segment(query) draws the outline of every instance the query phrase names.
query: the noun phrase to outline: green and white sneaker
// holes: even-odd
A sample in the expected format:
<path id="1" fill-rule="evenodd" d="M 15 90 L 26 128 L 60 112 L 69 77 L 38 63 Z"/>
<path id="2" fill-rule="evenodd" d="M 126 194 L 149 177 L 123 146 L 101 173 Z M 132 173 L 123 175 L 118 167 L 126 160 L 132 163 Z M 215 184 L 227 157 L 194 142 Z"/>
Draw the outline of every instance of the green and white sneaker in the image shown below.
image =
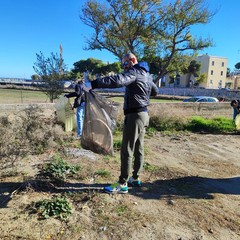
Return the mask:
<path id="1" fill-rule="evenodd" d="M 129 181 L 128 179 L 128 185 L 130 186 L 137 187 L 141 187 L 141 182 L 139 178 L 135 179 L 133 177 L 130 177 Z"/>
<path id="2" fill-rule="evenodd" d="M 115 183 L 111 185 L 104 188 L 104 191 L 108 193 L 120 193 L 125 194 L 123 193 L 128 193 L 128 187 L 127 183 L 123 184 L 121 184 L 117 182 L 118 183 Z"/>

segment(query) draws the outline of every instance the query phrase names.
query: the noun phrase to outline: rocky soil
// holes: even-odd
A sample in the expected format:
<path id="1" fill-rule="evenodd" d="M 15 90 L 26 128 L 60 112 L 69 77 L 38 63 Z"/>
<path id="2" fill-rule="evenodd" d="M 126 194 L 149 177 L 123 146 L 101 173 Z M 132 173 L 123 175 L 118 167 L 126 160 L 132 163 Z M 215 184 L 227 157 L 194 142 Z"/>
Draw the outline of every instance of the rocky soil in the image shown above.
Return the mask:
<path id="1" fill-rule="evenodd" d="M 61 185 L 55 186 L 35 180 L 41 165 L 54 153 L 50 152 L 37 156 L 30 156 L 21 162 L 13 175 L 13 169 L 1 174 L 0 185 L 0 239 L 10 240 L 21 239 L 41 240 L 48 239 L 76 240 L 80 239 L 93 240 L 97 239 L 167 240 L 240 240 L 240 135 L 221 135 L 180 133 L 164 135 L 159 133 L 151 137 L 146 137 L 145 145 L 146 159 L 145 167 L 141 179 L 143 183 L 142 188 L 130 188 L 128 194 L 109 195 L 102 192 L 103 186 L 117 180 L 119 172 L 119 154 L 117 150 L 114 157 L 100 155 L 75 147 L 65 149 L 66 159 L 73 164 L 80 163 L 81 169 L 78 177 L 68 180 Z M 52 218 L 40 221 L 37 214 L 29 211 L 29 207 L 32 202 L 48 198 L 55 194 L 66 194 L 73 207 L 73 211 L 67 222 Z M 97 174 L 98 170 L 104 170 L 112 174 L 106 176 Z"/>

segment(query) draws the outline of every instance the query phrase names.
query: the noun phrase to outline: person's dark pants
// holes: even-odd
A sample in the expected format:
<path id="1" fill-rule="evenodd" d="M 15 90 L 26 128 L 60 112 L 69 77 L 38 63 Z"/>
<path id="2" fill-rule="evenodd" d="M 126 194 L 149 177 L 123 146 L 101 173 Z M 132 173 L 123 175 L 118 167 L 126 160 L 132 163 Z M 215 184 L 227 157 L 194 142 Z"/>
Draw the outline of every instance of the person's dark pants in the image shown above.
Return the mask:
<path id="1" fill-rule="evenodd" d="M 125 116 L 123 132 L 121 152 L 121 174 L 119 178 L 119 183 L 127 183 L 132 167 L 132 162 L 134 157 L 133 170 L 133 178 L 137 179 L 139 176 L 142 170 L 144 162 L 144 141 L 145 129 L 149 124 L 149 117 L 148 112 L 141 112 L 137 113 L 130 113 Z"/>

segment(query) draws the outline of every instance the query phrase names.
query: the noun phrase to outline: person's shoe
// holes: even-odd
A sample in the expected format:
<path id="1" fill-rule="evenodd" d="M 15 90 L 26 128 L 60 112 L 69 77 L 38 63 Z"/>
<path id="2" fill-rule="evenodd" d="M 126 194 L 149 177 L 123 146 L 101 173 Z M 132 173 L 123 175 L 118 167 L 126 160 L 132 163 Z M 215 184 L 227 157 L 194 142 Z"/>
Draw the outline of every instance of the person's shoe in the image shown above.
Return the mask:
<path id="1" fill-rule="evenodd" d="M 104 191 L 108 193 L 128 193 L 128 188 L 127 183 L 123 184 L 121 184 L 117 182 L 118 183 L 115 183 L 111 185 L 104 188 Z"/>
<path id="2" fill-rule="evenodd" d="M 141 187 L 141 182 L 139 178 L 135 179 L 133 177 L 129 177 L 131 178 L 128 180 L 128 185 L 135 187 Z"/>

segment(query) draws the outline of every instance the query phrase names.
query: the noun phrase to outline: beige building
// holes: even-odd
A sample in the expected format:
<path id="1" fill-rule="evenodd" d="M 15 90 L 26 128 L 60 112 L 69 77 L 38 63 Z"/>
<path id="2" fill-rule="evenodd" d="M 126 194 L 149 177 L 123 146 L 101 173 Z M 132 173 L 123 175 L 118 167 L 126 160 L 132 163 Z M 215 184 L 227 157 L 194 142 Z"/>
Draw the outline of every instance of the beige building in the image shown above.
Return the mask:
<path id="1" fill-rule="evenodd" d="M 231 89 L 234 90 L 240 90 L 240 74 L 233 74 L 229 77 L 227 77 L 226 82 L 226 87 Z"/>
<path id="2" fill-rule="evenodd" d="M 228 63 L 228 59 L 224 57 L 210 56 L 206 54 L 198 57 L 197 59 L 201 64 L 201 68 L 200 73 L 204 73 L 204 71 L 207 75 L 207 82 L 203 84 L 199 86 L 202 87 L 213 89 L 225 88 L 226 78 Z"/>
<path id="3" fill-rule="evenodd" d="M 207 77 L 207 81 L 206 82 L 199 85 L 199 87 L 207 88 L 210 89 L 214 89 L 225 88 L 226 86 L 226 82 L 227 82 L 226 78 L 228 63 L 228 59 L 224 57 L 210 56 L 206 54 L 204 55 L 198 56 L 197 60 L 201 63 L 200 75 L 202 73 L 206 73 Z M 180 77 L 180 81 L 179 86 L 182 87 L 191 87 L 195 84 L 195 79 L 193 75 L 192 75 L 187 74 Z"/>

